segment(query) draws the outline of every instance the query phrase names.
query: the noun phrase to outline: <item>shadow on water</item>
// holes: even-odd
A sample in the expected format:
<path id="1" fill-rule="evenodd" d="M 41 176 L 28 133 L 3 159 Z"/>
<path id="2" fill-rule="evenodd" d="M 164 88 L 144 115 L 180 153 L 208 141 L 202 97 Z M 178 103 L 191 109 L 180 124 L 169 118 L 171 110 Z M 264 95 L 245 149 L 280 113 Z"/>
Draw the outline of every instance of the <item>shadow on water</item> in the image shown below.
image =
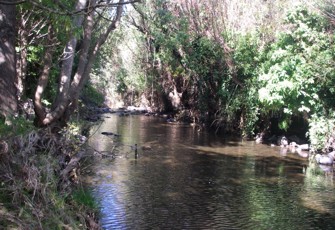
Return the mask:
<path id="1" fill-rule="evenodd" d="M 251 141 L 233 140 L 198 131 L 194 128 L 187 125 L 169 124 L 158 118 L 141 116 L 119 117 L 111 115 L 96 131 L 90 141 L 91 146 L 100 151 L 111 150 L 116 143 L 121 143 L 123 148 L 116 158 L 95 158 L 86 179 L 87 183 L 92 187 L 101 211 L 101 223 L 105 229 L 333 229 L 335 225 L 335 207 L 333 177 L 310 167 L 306 159 L 289 152 L 280 152 L 280 148 L 258 145 Z M 118 140 L 102 135 L 105 130 L 121 135 Z M 136 160 L 131 147 L 138 143 L 138 157 Z"/>

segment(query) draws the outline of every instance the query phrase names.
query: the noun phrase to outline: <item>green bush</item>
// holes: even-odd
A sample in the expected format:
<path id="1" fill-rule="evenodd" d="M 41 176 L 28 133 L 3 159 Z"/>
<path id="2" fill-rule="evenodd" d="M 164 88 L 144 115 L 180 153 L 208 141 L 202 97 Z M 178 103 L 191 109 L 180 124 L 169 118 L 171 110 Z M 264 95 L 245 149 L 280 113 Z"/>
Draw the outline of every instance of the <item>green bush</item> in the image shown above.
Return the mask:
<path id="1" fill-rule="evenodd" d="M 86 84 L 86 85 L 83 90 L 82 95 L 82 97 L 84 101 L 85 102 L 99 106 L 104 104 L 105 98 L 102 92 L 101 92 L 92 86 L 92 84 Z"/>
<path id="2" fill-rule="evenodd" d="M 281 129 L 287 129 L 290 123 L 290 118 L 294 115 L 298 116 L 315 114 L 323 110 L 326 99 L 335 95 L 329 89 L 329 85 L 334 82 L 334 48 L 333 39 L 326 22 L 324 18 L 314 13 L 309 12 L 304 7 L 300 7 L 287 15 L 286 22 L 289 29 L 285 32 L 281 33 L 276 42 L 270 45 L 270 49 L 267 52 L 265 61 L 261 64 L 260 73 L 258 77 L 258 81 L 260 86 L 259 95 L 260 102 L 265 111 L 272 111 L 284 113 L 283 119 L 279 123 Z"/>
<path id="3" fill-rule="evenodd" d="M 81 188 L 79 188 L 74 191 L 73 190 L 72 196 L 73 200 L 79 205 L 83 205 L 87 208 L 93 210 L 97 210 L 97 204 L 92 195 L 91 191 L 87 189 Z"/>
<path id="4" fill-rule="evenodd" d="M 16 118 L 12 118 L 11 123 L 13 125 L 8 125 L 3 122 L 0 122 L 0 138 L 7 138 L 13 136 L 23 135 L 28 133 L 36 129 L 33 124 L 33 122 L 26 119 L 22 117 L 18 117 Z"/>
<path id="5" fill-rule="evenodd" d="M 331 112 L 329 115 L 317 114 L 312 115 L 309 121 L 309 131 L 308 133 L 311 144 L 315 150 L 329 151 L 329 148 L 334 148 L 333 143 L 335 140 L 335 112 Z"/>

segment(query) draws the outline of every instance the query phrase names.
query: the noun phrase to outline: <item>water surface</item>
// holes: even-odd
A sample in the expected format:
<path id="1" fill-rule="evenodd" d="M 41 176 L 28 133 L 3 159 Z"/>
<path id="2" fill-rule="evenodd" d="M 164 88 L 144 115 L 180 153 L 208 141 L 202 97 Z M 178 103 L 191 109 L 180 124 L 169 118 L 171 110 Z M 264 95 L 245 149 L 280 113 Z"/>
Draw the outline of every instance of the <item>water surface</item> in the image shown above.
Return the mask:
<path id="1" fill-rule="evenodd" d="M 335 197 L 332 173 L 323 173 L 319 168 L 309 166 L 307 159 L 295 153 L 281 151 L 279 147 L 272 147 L 264 145 L 258 145 L 251 141 L 234 140 L 209 134 L 192 126 L 169 123 L 160 118 L 140 116 L 119 117 L 111 114 L 101 125 L 95 127 L 93 135 L 90 139 L 90 146 L 99 151 L 108 151 L 117 154 L 116 158 L 106 157 L 95 157 L 86 179 L 92 189 L 101 211 L 101 222 L 104 229 L 335 229 Z M 103 130 L 121 135 L 118 139 L 102 135 Z M 132 147 L 136 143 L 139 147 L 137 159 Z M 143 146 L 152 148 L 149 150 L 141 150 Z M 119 153 L 114 148 L 118 144 Z"/>

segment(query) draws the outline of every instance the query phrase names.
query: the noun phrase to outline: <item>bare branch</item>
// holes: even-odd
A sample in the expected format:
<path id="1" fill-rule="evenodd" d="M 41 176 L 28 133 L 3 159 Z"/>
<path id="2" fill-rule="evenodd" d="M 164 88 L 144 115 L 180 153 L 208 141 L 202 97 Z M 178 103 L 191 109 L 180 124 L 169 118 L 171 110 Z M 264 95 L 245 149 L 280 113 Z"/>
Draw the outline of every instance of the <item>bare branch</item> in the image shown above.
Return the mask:
<path id="1" fill-rule="evenodd" d="M 135 0 L 131 1 L 121 2 L 120 1 L 116 3 L 102 3 L 98 4 L 94 7 L 95 9 L 98 8 L 116 7 L 123 5 L 132 4 L 141 2 L 141 0 Z M 91 7 L 87 7 L 87 8 L 82 10 L 71 12 L 71 14 L 78 14 L 90 8 Z"/>
<path id="2" fill-rule="evenodd" d="M 138 3 L 142 1 L 140 0 L 132 0 L 124 2 L 110 3 L 100 3 L 93 7 L 91 6 L 90 5 L 82 9 L 73 11 L 68 11 L 65 7 L 65 6 L 61 4 L 57 1 L 57 3 L 56 3 L 61 10 L 56 9 L 45 6 L 35 0 L 24 0 L 16 2 L 16 4 L 25 3 L 25 2 L 30 3 L 36 7 L 43 10 L 54 14 L 63 15 L 73 15 L 85 13 L 88 11 L 91 11 L 98 8 L 117 7 L 121 5 L 124 5 Z M 0 0 L 0 4 L 3 3 L 3 4 L 8 3 L 8 4 L 11 2 Z"/>

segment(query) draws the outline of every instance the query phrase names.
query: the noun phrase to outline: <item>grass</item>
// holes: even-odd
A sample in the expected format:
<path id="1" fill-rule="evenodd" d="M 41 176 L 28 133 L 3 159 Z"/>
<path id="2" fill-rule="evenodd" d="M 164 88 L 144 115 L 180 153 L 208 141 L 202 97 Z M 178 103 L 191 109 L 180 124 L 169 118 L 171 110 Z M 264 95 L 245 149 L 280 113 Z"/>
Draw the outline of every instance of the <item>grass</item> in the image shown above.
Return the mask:
<path id="1" fill-rule="evenodd" d="M 26 120 L 26 119 L 22 117 L 19 117 L 11 120 L 11 124 L 12 123 L 16 125 L 7 125 L 3 122 L 2 122 L 0 118 L 0 138 L 5 138 L 11 136 L 25 135 L 26 134 L 35 129 L 35 128 L 32 121 Z"/>
<path id="2" fill-rule="evenodd" d="M 91 190 L 83 188 L 79 188 L 75 190 L 74 190 L 72 194 L 72 198 L 74 202 L 81 206 L 84 206 L 92 210 L 97 210 L 98 208 L 93 196 Z"/>

